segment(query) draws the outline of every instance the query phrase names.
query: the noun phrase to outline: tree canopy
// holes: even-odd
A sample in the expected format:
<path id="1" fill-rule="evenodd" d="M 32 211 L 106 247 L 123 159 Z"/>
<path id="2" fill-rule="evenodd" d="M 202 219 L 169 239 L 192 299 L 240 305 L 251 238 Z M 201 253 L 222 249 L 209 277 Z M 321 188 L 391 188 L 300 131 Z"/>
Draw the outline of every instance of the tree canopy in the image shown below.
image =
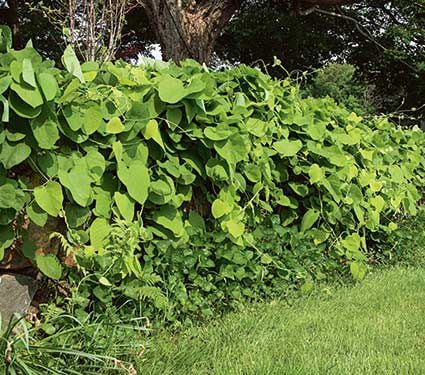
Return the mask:
<path id="1" fill-rule="evenodd" d="M 422 104 L 425 91 L 425 1 L 416 2 L 400 0 L 396 1 L 367 1 L 330 9 L 321 9 L 315 8 L 307 15 L 296 17 L 290 12 L 290 3 L 271 0 L 259 0 L 243 6 L 238 15 L 234 18 L 220 38 L 216 50 L 217 55 L 232 62 L 238 61 L 251 64 L 260 60 L 269 65 L 273 60 L 274 56 L 278 57 L 289 71 L 316 68 L 335 61 L 353 64 L 365 79 L 374 85 L 382 98 L 381 108 L 387 110 L 395 110 L 401 105 L 407 108 L 418 107 Z"/>
<path id="2" fill-rule="evenodd" d="M 425 0 L 410 1 L 402 0 L 355 1 L 351 0 L 210 0 L 188 1 L 166 0 L 139 0 L 129 1 L 122 30 L 119 34 L 120 44 L 114 56 L 128 60 L 136 58 L 140 54 L 148 54 L 152 45 L 160 44 L 163 58 L 178 61 L 187 57 L 211 64 L 236 63 L 271 65 L 277 56 L 287 71 L 296 71 L 322 67 L 332 62 L 349 63 L 357 68 L 357 76 L 368 82 L 380 96 L 378 108 L 383 111 L 404 110 L 421 107 L 425 89 Z M 67 42 L 60 27 L 52 22 L 51 14 L 34 10 L 39 3 L 56 10 L 68 0 L 49 0 L 32 2 L 31 7 L 24 0 L 3 0 L 0 4 L 0 22 L 10 24 L 15 34 L 15 44 L 22 47 L 29 38 L 45 56 L 58 59 Z M 269 68 L 271 74 L 282 74 L 281 70 Z M 90 0 L 97 4 L 107 3 L 103 0 Z"/>

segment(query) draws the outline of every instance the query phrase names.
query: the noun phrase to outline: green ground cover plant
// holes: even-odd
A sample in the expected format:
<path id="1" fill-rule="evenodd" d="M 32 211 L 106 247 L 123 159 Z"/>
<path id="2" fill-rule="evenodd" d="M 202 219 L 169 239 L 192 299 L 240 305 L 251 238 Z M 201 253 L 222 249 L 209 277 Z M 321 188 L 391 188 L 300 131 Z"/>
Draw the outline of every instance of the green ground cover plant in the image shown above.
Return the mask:
<path id="1" fill-rule="evenodd" d="M 425 251 L 423 247 L 423 231 L 418 231 L 425 219 L 425 213 L 422 209 L 417 217 L 405 219 L 399 229 L 393 232 L 385 244 L 381 243 L 381 254 L 392 254 L 392 259 L 385 258 L 385 263 L 396 262 L 404 268 L 376 269 L 363 284 L 356 286 L 327 283 L 317 284 L 311 291 L 298 291 L 280 300 L 265 303 L 247 304 L 239 308 L 237 312 L 212 322 L 176 330 L 150 329 L 146 318 L 135 318 L 137 311 L 121 313 L 113 308 L 79 320 L 69 312 L 53 305 L 43 307 L 43 324 L 34 326 L 22 320 L 16 324 L 19 334 L 13 334 L 9 326 L 0 337 L 0 352 L 4 354 L 0 361 L 0 371 L 11 373 L 28 370 L 31 375 L 46 374 L 78 374 L 82 372 L 103 374 L 168 373 L 239 373 L 303 373 L 323 371 L 338 373 L 416 373 L 423 368 L 421 338 L 425 329 L 421 312 Z"/>
<path id="2" fill-rule="evenodd" d="M 418 128 L 404 129 L 381 117 L 360 117 L 329 98 L 303 97 L 297 85 L 289 79 L 278 80 L 245 65 L 217 72 L 190 60 L 176 64 L 155 62 L 134 66 L 121 62 L 99 64 L 95 62 L 80 64 L 73 50 L 68 47 L 63 56 L 63 69 L 55 67 L 52 61 L 43 59 L 30 44 L 18 51 L 11 49 L 7 29 L 2 28 L 0 48 L 0 99 L 2 106 L 0 133 L 0 259 L 12 244 L 50 279 L 67 279 L 73 294 L 67 301 L 79 319 L 91 311 L 130 300 L 145 313 L 160 320 L 173 321 L 209 316 L 248 300 L 283 294 L 290 284 L 308 290 L 316 280 L 322 280 L 332 273 L 350 273 L 357 280 L 363 279 L 372 256 L 374 237 L 389 234 L 397 228 L 397 214 L 416 215 L 424 183 L 424 134 Z M 53 221 L 58 229 L 51 235 L 61 241 L 61 249 L 53 252 L 36 241 L 31 233 Z"/>

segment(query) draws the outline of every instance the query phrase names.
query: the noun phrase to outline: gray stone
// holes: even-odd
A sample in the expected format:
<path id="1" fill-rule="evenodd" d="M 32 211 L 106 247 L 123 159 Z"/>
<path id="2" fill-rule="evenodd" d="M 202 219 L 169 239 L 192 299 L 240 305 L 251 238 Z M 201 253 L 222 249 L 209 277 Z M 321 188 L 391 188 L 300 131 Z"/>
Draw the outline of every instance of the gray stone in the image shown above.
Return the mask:
<path id="1" fill-rule="evenodd" d="M 0 276 L 0 311 L 3 323 L 3 324 L 7 324 L 11 316 L 16 313 L 20 316 L 26 315 L 27 313 L 37 288 L 37 282 L 33 279 L 26 276 L 14 274 L 4 274 Z"/>

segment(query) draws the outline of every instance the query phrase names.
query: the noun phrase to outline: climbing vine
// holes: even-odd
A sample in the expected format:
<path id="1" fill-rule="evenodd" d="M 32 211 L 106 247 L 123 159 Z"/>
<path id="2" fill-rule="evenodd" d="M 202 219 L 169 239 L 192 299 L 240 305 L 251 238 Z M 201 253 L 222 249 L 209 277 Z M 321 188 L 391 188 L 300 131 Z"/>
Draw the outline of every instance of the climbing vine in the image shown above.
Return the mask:
<path id="1" fill-rule="evenodd" d="M 217 72 L 188 59 L 177 66 L 172 63 L 155 62 L 134 66 L 121 62 L 100 64 L 93 62 L 81 64 L 69 46 L 62 57 L 63 69 L 44 59 L 30 45 L 19 51 L 11 49 L 6 30 L 2 29 L 0 64 L 0 99 L 2 106 L 0 133 L 0 260 L 15 241 L 22 241 L 22 254 L 52 278 L 61 278 L 63 257 L 70 257 L 78 264 L 89 264 L 91 259 L 110 259 L 121 279 L 135 280 L 154 275 L 154 284 L 160 280 L 161 256 L 171 250 L 183 252 L 190 246 L 199 250 L 182 275 L 182 286 L 200 266 L 212 270 L 223 279 L 256 281 L 272 264 L 279 270 L 289 267 L 285 252 L 276 254 L 269 245 L 262 247 L 260 239 L 273 227 L 272 235 L 282 236 L 278 246 L 288 252 L 297 252 L 298 248 L 310 244 L 316 255 L 334 259 L 343 267 L 349 266 L 354 278 L 361 279 L 366 270 L 371 234 L 389 232 L 398 227 L 393 216 L 401 212 L 415 215 L 424 182 L 424 133 L 417 129 L 402 129 L 384 117 L 362 118 L 330 99 L 303 98 L 292 81 L 273 79 L 260 71 L 243 65 Z M 32 226 L 42 227 L 53 218 L 64 225 L 65 254 L 46 252 L 26 234 L 26 226 L 12 225 L 21 214 L 28 218 Z M 117 241 L 117 222 L 122 228 L 137 223 L 134 244 L 120 257 L 110 245 Z M 106 279 L 104 272 L 100 283 L 107 288 L 120 281 Z M 203 253 L 199 241 L 203 236 L 205 240 Z"/>

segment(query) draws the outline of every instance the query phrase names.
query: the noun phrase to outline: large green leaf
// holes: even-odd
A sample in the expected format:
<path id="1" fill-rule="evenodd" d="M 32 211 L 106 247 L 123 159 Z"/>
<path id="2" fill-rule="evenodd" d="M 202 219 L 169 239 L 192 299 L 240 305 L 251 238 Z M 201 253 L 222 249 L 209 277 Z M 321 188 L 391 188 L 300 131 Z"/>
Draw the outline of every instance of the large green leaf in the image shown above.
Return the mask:
<path id="1" fill-rule="evenodd" d="M 26 57 L 23 61 L 22 75 L 24 82 L 31 86 L 31 87 L 36 88 L 37 86 L 35 78 L 35 75 L 32 63 L 30 59 Z"/>
<path id="2" fill-rule="evenodd" d="M 112 118 L 111 118 L 106 127 L 106 131 L 109 133 L 114 134 L 118 134 L 124 131 L 125 128 L 121 121 L 119 117 L 114 117 Z"/>
<path id="3" fill-rule="evenodd" d="M 46 100 L 49 101 L 53 100 L 55 98 L 58 91 L 59 90 L 57 82 L 55 77 L 48 73 L 44 72 L 37 75 L 38 82 L 41 89 Z"/>
<path id="4" fill-rule="evenodd" d="M 95 207 L 93 210 L 94 215 L 106 218 L 110 218 L 111 214 L 112 198 L 111 194 L 109 192 L 95 186 L 94 191 L 94 199 L 96 203 Z"/>
<path id="5" fill-rule="evenodd" d="M 320 182 L 324 178 L 325 174 L 323 169 L 318 165 L 316 164 L 314 164 L 310 166 L 308 174 L 309 174 L 310 179 L 310 183 L 316 183 Z"/>
<path id="6" fill-rule="evenodd" d="M 7 52 L 12 46 L 12 36 L 13 38 L 12 32 L 9 26 L 4 25 L 0 25 L 0 52 Z"/>
<path id="7" fill-rule="evenodd" d="M 102 154 L 94 149 L 89 150 L 84 158 L 84 160 L 86 163 L 90 177 L 93 181 L 98 182 L 103 175 L 106 168 L 106 163 L 104 158 Z"/>
<path id="8" fill-rule="evenodd" d="M 71 192 L 72 197 L 76 203 L 83 207 L 88 206 L 92 199 L 92 191 L 91 184 L 92 180 L 90 177 L 89 172 L 86 165 L 79 163 L 68 172 L 63 170 L 59 170 L 58 176 L 61 183 L 64 186 Z"/>
<path id="9" fill-rule="evenodd" d="M 98 218 L 93 221 L 93 222 L 90 227 L 90 238 L 91 244 L 94 248 L 99 249 L 103 248 L 103 247 L 111 229 L 109 224 L 107 220 L 103 218 Z"/>
<path id="10" fill-rule="evenodd" d="M 86 222 L 89 217 L 90 213 L 90 212 L 89 208 L 85 207 L 81 207 L 77 205 L 72 204 L 68 204 L 65 208 L 65 214 L 68 225 L 72 228 L 77 228 L 83 226 Z"/>
<path id="11" fill-rule="evenodd" d="M 156 223 L 165 228 L 169 230 L 177 237 L 181 237 L 185 232 L 182 219 L 181 214 L 175 207 L 170 205 L 167 205 L 162 207 L 159 211 L 154 212 L 153 218 Z"/>
<path id="12" fill-rule="evenodd" d="M 233 165 L 247 158 L 249 150 L 249 144 L 245 138 L 238 134 L 235 134 L 228 139 L 224 141 L 219 141 L 214 143 L 214 147 L 218 154 L 225 160 L 229 163 Z"/>
<path id="13" fill-rule="evenodd" d="M 301 232 L 304 232 L 310 229 L 316 222 L 319 219 L 320 215 L 320 211 L 318 211 L 314 209 L 310 209 L 304 214 L 303 218 L 301 222 L 301 226 L 300 228 Z"/>
<path id="14" fill-rule="evenodd" d="M 352 262 L 350 265 L 350 271 L 353 277 L 356 281 L 360 281 L 364 279 L 365 276 L 367 271 L 367 267 L 365 264 L 358 262 Z"/>
<path id="15" fill-rule="evenodd" d="M 362 192 L 360 188 L 356 185 L 352 184 L 349 189 L 347 196 L 352 199 L 353 203 L 357 205 L 360 205 L 364 200 Z"/>
<path id="16" fill-rule="evenodd" d="M 294 156 L 301 150 L 302 146 L 302 142 L 299 140 L 292 141 L 290 140 L 280 140 L 282 141 L 278 141 L 273 144 L 273 148 L 283 157 L 290 157 Z"/>
<path id="17" fill-rule="evenodd" d="M 10 74 L 14 81 L 19 83 L 22 79 L 23 65 L 23 61 L 21 61 L 15 60 L 11 62 L 9 66 L 9 70 Z"/>
<path id="18" fill-rule="evenodd" d="M 209 159 L 205 167 L 207 175 L 208 176 L 213 180 L 218 181 L 225 181 L 229 179 L 228 168 L 228 167 L 225 162 L 226 161 L 214 159 Z"/>
<path id="19" fill-rule="evenodd" d="M 232 211 L 232 206 L 228 203 L 227 202 L 220 199 L 216 199 L 213 203 L 211 209 L 213 217 L 217 219 L 228 213 Z"/>
<path id="20" fill-rule="evenodd" d="M 56 143 L 59 139 L 59 132 L 58 128 L 57 123 L 52 120 L 47 119 L 45 122 L 43 118 L 41 121 L 36 121 L 39 119 L 34 119 L 31 123 L 32 130 L 35 138 L 37 141 L 40 148 L 45 149 L 54 149 Z"/>
<path id="21" fill-rule="evenodd" d="M 31 221 L 40 227 L 43 227 L 46 223 L 48 219 L 48 214 L 44 211 L 41 208 L 36 202 L 33 202 L 32 204 L 28 206 L 26 212 Z"/>
<path id="22" fill-rule="evenodd" d="M 60 262 L 56 256 L 52 254 L 40 255 L 36 254 L 35 258 L 37 266 L 41 272 L 50 278 L 57 280 L 61 279 L 62 273 L 62 266 Z"/>
<path id="23" fill-rule="evenodd" d="M 398 183 L 402 183 L 405 181 L 404 177 L 403 172 L 400 166 L 396 165 L 391 165 L 389 168 L 390 173 L 391 175 L 392 181 Z"/>
<path id="24" fill-rule="evenodd" d="M 42 108 L 41 106 L 34 108 L 22 100 L 15 92 L 11 92 L 9 96 L 9 102 L 10 106 L 14 112 L 18 115 L 23 118 L 35 118 L 41 114 Z"/>
<path id="25" fill-rule="evenodd" d="M 118 166 L 118 176 L 121 181 L 126 187 L 129 195 L 139 203 L 144 204 L 147 198 L 150 184 L 150 180 L 149 171 L 145 164 L 140 161 L 135 160 L 128 166 L 122 164 Z"/>
<path id="26" fill-rule="evenodd" d="M 262 137 L 266 134 L 267 124 L 263 121 L 259 119 L 255 118 L 249 118 L 246 122 L 246 127 L 248 131 L 248 132 L 258 137 Z"/>
<path id="27" fill-rule="evenodd" d="M 43 98 L 40 91 L 37 87 L 32 87 L 24 83 L 19 84 L 15 82 L 11 84 L 11 89 L 27 104 L 33 108 L 39 107 L 44 103 Z"/>
<path id="28" fill-rule="evenodd" d="M 357 233 L 353 233 L 353 234 L 346 236 L 341 242 L 344 248 L 350 252 L 352 254 L 358 252 L 360 248 L 361 242 L 361 238 Z"/>
<path id="29" fill-rule="evenodd" d="M 342 167 L 346 166 L 350 164 L 350 159 L 352 158 L 351 154 L 350 156 L 345 153 L 339 148 L 336 146 L 331 146 L 326 149 L 326 155 L 332 164 L 336 165 L 337 166 Z"/>
<path id="30" fill-rule="evenodd" d="M 40 155 L 38 156 L 37 161 L 38 166 L 39 166 L 44 174 L 51 178 L 56 177 L 59 169 L 58 160 L 57 155 L 52 152 L 47 152 Z"/>
<path id="31" fill-rule="evenodd" d="M 68 72 L 79 79 L 81 83 L 85 82 L 79 61 L 71 45 L 68 45 L 66 48 L 62 57 L 62 62 L 65 67 L 68 71 Z"/>
<path id="32" fill-rule="evenodd" d="M 151 191 L 159 195 L 164 195 L 166 196 L 171 194 L 174 192 L 174 188 L 172 179 L 161 176 L 160 179 L 151 182 L 150 187 Z"/>
<path id="33" fill-rule="evenodd" d="M 386 204 L 386 203 L 383 197 L 379 195 L 370 199 L 370 203 L 375 207 L 378 212 L 381 212 L 385 206 Z"/>
<path id="34" fill-rule="evenodd" d="M 20 189 L 15 181 L 11 179 L 0 180 L 1 183 L 0 188 L 0 208 L 9 209 L 13 208 L 16 212 L 22 209 L 26 202 L 26 195 L 23 190 Z"/>
<path id="35" fill-rule="evenodd" d="M 249 181 L 256 183 L 260 181 L 262 176 L 261 169 L 256 165 L 247 163 L 245 166 L 244 171 L 245 174 Z"/>
<path id="36" fill-rule="evenodd" d="M 16 186 L 10 182 L 3 182 L 3 183 L 0 187 L 0 208 L 13 208 L 14 206 L 16 194 Z"/>
<path id="37" fill-rule="evenodd" d="M 174 130 L 180 123 L 183 115 L 182 112 L 179 108 L 169 108 L 166 113 L 166 117 L 170 128 Z"/>
<path id="38" fill-rule="evenodd" d="M 230 220 L 230 221 L 225 222 L 227 229 L 232 236 L 236 238 L 240 237 L 244 233 L 245 227 L 245 226 L 243 223 L 236 220 Z"/>
<path id="39" fill-rule="evenodd" d="M 128 194 L 123 194 L 119 192 L 115 192 L 114 197 L 115 202 L 122 217 L 129 222 L 133 221 L 134 215 L 135 204 L 134 200 L 130 198 Z"/>
<path id="40" fill-rule="evenodd" d="M 94 61 L 87 61 L 82 64 L 81 67 L 83 74 L 85 80 L 89 82 L 93 81 L 96 77 L 98 73 L 99 69 L 99 63 Z"/>
<path id="41" fill-rule="evenodd" d="M 206 127 L 204 130 L 204 134 L 207 138 L 211 140 L 216 141 L 224 140 L 230 137 L 235 131 L 235 129 L 233 129 L 226 125 L 222 126 L 212 127 Z"/>
<path id="42" fill-rule="evenodd" d="M 341 199 L 342 198 L 340 189 L 341 187 L 341 183 L 339 179 L 335 176 L 330 176 L 322 180 L 323 185 L 337 203 L 339 203 Z"/>
<path id="43" fill-rule="evenodd" d="M 62 108 L 62 113 L 65 118 L 67 123 L 69 126 L 71 130 L 75 131 L 79 130 L 83 126 L 84 120 L 83 116 L 79 108 L 75 106 L 66 106 Z"/>
<path id="44" fill-rule="evenodd" d="M 84 113 L 83 118 L 84 120 L 82 126 L 83 129 L 86 134 L 90 135 L 97 131 L 103 122 L 102 115 L 99 109 L 95 107 L 89 107 Z"/>
<path id="45" fill-rule="evenodd" d="M 24 161 L 30 156 L 31 152 L 31 148 L 24 143 L 12 144 L 8 142 L 4 142 L 0 154 L 0 161 L 6 169 L 10 169 L 15 166 L 18 165 Z"/>
<path id="46" fill-rule="evenodd" d="M 6 76 L 2 76 L 4 77 L 0 78 L 0 94 L 2 94 L 9 88 L 11 83 L 13 82 L 10 76 L 8 75 Z"/>
<path id="47" fill-rule="evenodd" d="M 309 190 L 308 186 L 294 182 L 289 182 L 289 187 L 297 194 L 302 197 L 306 197 L 308 195 L 309 191 Z"/>
<path id="48" fill-rule="evenodd" d="M 0 225 L 9 225 L 15 220 L 16 216 L 16 210 L 14 209 L 8 208 L 10 209 L 0 209 Z"/>
<path id="49" fill-rule="evenodd" d="M 153 119 L 148 122 L 143 130 L 143 134 L 146 139 L 152 139 L 164 149 L 164 145 L 163 142 L 158 123 L 157 121 Z"/>
<path id="50" fill-rule="evenodd" d="M 58 216 L 62 208 L 63 202 L 63 196 L 62 189 L 59 183 L 52 181 L 48 181 L 45 185 L 39 186 L 34 189 L 34 194 L 35 200 L 40 207 L 50 215 L 54 217 Z"/>
<path id="51" fill-rule="evenodd" d="M 167 74 L 162 76 L 159 82 L 158 88 L 159 96 L 161 100 L 167 103 L 174 104 L 179 102 L 189 93 L 185 89 L 183 83 L 178 79 Z"/>

